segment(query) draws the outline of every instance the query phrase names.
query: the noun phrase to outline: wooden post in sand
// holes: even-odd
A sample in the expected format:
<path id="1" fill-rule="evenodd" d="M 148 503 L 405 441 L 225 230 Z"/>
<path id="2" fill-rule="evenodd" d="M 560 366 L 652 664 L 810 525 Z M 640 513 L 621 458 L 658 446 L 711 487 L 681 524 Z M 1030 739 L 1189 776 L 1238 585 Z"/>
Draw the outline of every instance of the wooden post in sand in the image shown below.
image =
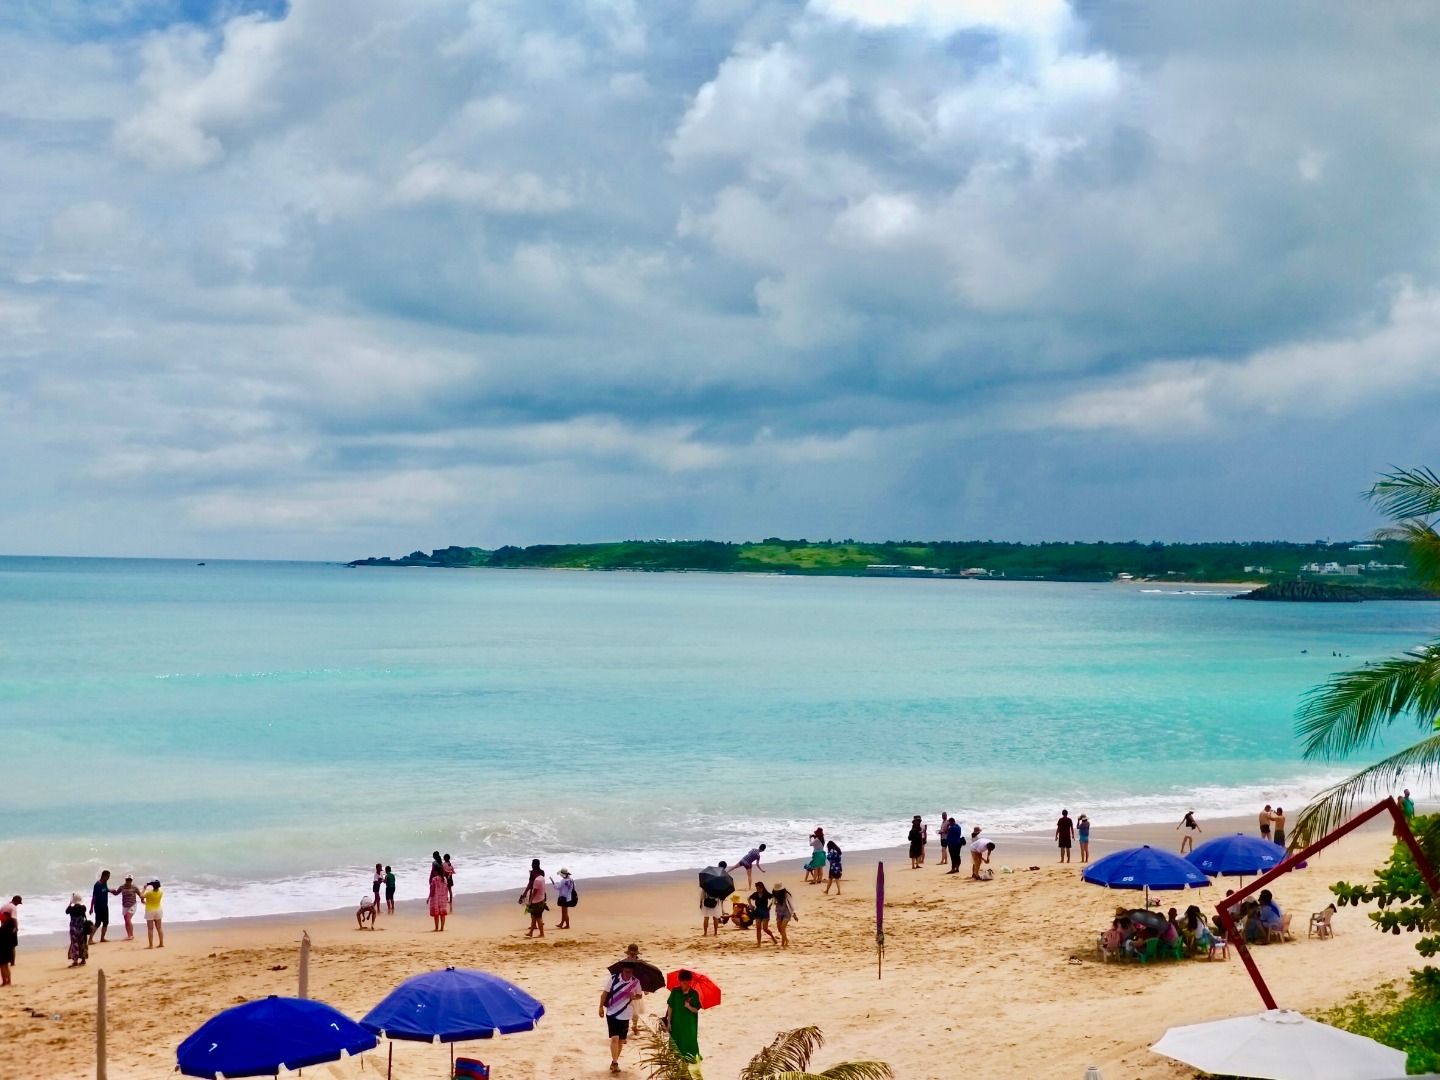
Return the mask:
<path id="1" fill-rule="evenodd" d="M 300 945 L 300 955 L 298 969 L 298 997 L 302 999 L 308 999 L 309 956 L 310 956 L 311 941 L 307 932 L 302 931 L 302 939 Z"/>
<path id="2" fill-rule="evenodd" d="M 877 980 L 883 979 L 884 938 L 883 925 L 884 891 L 885 893 L 883 862 L 878 862 L 877 867 L 876 890 L 876 932 L 877 954 Z"/>
<path id="3" fill-rule="evenodd" d="M 96 1080 L 107 1080 L 107 1064 L 106 1033 L 107 1019 L 106 1014 L 107 996 L 105 972 L 101 969 L 97 973 L 96 1063 Z"/>

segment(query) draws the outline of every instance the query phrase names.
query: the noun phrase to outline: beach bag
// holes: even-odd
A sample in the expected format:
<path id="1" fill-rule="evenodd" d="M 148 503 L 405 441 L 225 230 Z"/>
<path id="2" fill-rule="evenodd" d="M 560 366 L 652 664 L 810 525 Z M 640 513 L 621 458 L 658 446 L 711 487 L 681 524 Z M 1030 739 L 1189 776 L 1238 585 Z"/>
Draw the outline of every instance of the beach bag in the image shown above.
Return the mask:
<path id="1" fill-rule="evenodd" d="M 994 871 L 989 868 L 985 868 L 980 871 L 978 876 L 980 880 L 990 881 L 994 879 Z"/>
<path id="2" fill-rule="evenodd" d="M 568 899 L 563 897 L 557 898 L 557 904 L 563 908 L 573 908 L 578 906 L 578 890 L 572 886 L 571 894 Z"/>
<path id="3" fill-rule="evenodd" d="M 719 900 L 712 896 L 707 895 L 703 901 L 703 906 L 708 909 L 713 909 L 719 906 Z"/>

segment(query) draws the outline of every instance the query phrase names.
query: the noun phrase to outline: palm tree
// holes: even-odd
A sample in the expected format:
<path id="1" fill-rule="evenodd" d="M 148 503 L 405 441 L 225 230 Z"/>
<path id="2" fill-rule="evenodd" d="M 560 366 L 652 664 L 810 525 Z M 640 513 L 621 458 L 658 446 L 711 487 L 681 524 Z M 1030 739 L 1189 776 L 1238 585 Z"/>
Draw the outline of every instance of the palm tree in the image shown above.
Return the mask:
<path id="1" fill-rule="evenodd" d="M 820 1072 L 809 1072 L 810 1059 L 825 1041 L 820 1027 L 809 1026 L 780 1032 L 771 1043 L 759 1051 L 741 1071 L 739 1080 L 892 1080 L 894 1073 L 888 1064 L 875 1061 L 843 1062 Z M 641 1060 L 651 1080 L 693 1080 L 692 1067 L 676 1050 L 666 1033 L 648 1025 L 642 1025 L 644 1044 Z"/>
<path id="2" fill-rule="evenodd" d="M 1388 728 L 1407 715 L 1426 736 L 1411 746 L 1377 762 L 1319 793 L 1300 815 L 1290 837 L 1292 848 L 1317 839 L 1345 820 L 1361 796 L 1392 789 L 1406 772 L 1432 775 L 1440 770 L 1440 639 L 1410 649 L 1405 655 L 1337 674 L 1308 694 L 1296 717 L 1305 759 L 1330 761 L 1373 746 Z M 1440 512 L 1440 476 L 1428 468 L 1393 470 L 1372 486 L 1367 496 L 1394 523 L 1377 534 L 1377 538 L 1405 540 L 1409 546 L 1411 573 L 1429 588 L 1440 587 L 1440 535 L 1434 524 Z"/>

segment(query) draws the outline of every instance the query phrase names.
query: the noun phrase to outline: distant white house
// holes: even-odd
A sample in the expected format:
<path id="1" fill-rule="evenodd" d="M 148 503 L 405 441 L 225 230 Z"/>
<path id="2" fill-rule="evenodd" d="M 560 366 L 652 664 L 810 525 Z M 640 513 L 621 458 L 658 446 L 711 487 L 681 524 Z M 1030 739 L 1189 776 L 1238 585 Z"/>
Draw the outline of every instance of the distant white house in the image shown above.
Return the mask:
<path id="1" fill-rule="evenodd" d="M 1259 565 L 1245 565 L 1244 572 L 1248 574 L 1269 574 L 1273 572 L 1271 568 Z"/>
<path id="2" fill-rule="evenodd" d="M 1353 545 L 1348 550 L 1355 552 L 1380 550 L 1382 545 L 1375 543 L 1362 543 Z"/>

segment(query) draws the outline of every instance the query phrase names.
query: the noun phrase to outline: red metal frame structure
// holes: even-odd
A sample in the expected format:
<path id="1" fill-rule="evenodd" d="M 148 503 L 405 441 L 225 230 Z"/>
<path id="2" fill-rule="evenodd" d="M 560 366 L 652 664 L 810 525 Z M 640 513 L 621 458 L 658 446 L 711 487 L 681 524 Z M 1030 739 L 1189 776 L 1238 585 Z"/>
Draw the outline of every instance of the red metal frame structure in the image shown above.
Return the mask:
<path id="1" fill-rule="evenodd" d="M 1286 857 L 1282 862 L 1247 886 L 1226 897 L 1216 905 L 1217 918 L 1226 929 L 1229 939 L 1233 942 L 1267 1009 L 1278 1008 L 1229 910 L 1292 869 L 1299 863 L 1327 847 L 1382 813 L 1389 812 L 1394 821 L 1393 834 L 1408 847 L 1432 896 L 1440 897 L 1440 878 L 1421 849 L 1399 805 L 1393 797 L 1387 798 L 1328 834 L 1318 841 Z"/>

